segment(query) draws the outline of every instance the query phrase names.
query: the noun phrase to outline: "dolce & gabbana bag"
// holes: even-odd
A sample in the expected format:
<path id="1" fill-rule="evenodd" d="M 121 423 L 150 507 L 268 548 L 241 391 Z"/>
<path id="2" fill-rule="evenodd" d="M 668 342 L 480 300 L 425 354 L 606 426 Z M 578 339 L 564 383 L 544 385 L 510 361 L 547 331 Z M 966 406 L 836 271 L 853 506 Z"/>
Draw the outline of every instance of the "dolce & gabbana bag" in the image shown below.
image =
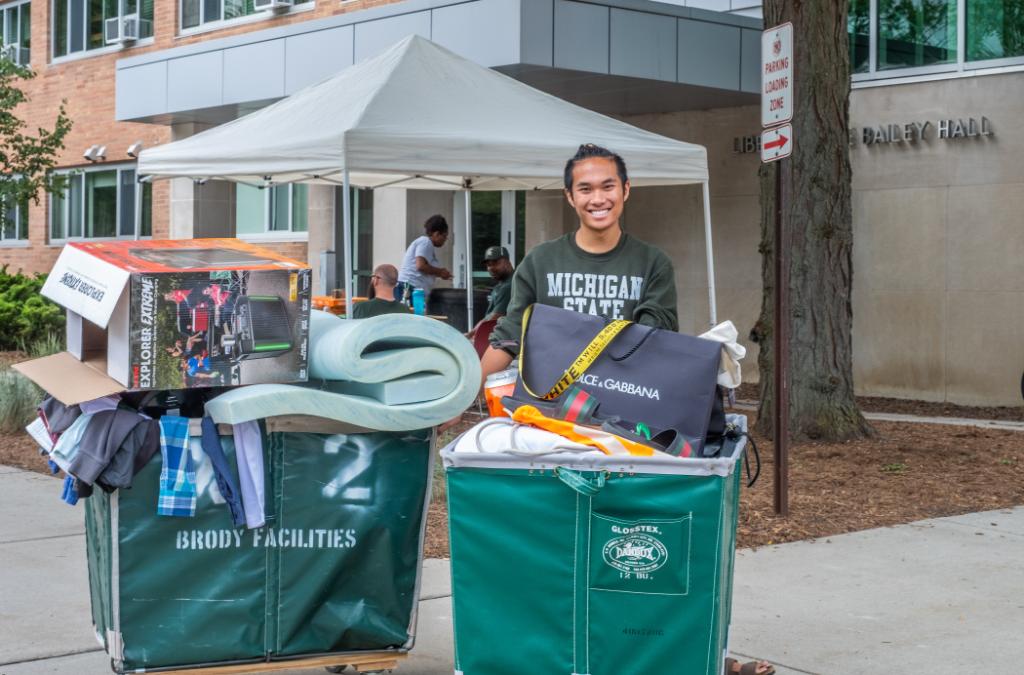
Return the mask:
<path id="1" fill-rule="evenodd" d="M 724 431 L 724 416 L 717 380 L 722 343 L 637 324 L 535 304 L 524 313 L 519 358 L 519 377 L 514 395 L 520 401 L 534 400 L 556 402 L 574 383 L 598 399 L 603 415 L 615 415 L 632 424 L 645 425 L 653 434 L 672 428 L 690 443 L 695 457 L 705 456 L 705 439 Z M 714 442 L 707 444 L 710 452 Z"/>

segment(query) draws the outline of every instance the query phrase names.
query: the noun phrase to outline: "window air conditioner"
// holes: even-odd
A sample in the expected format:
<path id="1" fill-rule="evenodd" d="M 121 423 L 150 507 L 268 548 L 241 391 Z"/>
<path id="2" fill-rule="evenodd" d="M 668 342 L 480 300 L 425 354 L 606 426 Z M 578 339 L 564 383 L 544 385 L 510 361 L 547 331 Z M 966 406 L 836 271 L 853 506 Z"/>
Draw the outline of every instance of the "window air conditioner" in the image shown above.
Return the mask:
<path id="1" fill-rule="evenodd" d="M 276 11 L 282 11 L 286 10 L 292 6 L 292 0 L 254 0 L 254 9 L 257 11 L 263 11 L 267 10 Z"/>
<path id="2" fill-rule="evenodd" d="M 132 42 L 139 39 L 140 33 L 140 22 L 137 14 L 133 14 L 120 17 L 115 17 L 105 20 L 104 25 L 104 36 L 106 44 L 117 44 L 121 43 Z"/>
<path id="3" fill-rule="evenodd" d="M 27 48 L 22 48 L 15 44 L 10 44 L 5 46 L 0 45 L 0 58 L 5 58 L 20 66 L 26 66 L 30 65 L 30 50 Z"/>

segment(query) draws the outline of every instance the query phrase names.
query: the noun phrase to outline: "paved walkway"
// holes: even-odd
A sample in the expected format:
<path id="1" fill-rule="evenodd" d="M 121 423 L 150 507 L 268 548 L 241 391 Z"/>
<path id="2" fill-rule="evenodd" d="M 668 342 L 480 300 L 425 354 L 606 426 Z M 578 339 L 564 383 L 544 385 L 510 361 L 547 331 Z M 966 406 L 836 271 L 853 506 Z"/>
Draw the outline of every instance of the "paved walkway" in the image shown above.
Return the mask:
<path id="1" fill-rule="evenodd" d="M 738 551 L 732 647 L 741 655 L 764 657 L 779 665 L 779 674 L 876 675 L 894 673 L 956 674 L 989 672 L 1018 673 L 1024 660 L 1024 643 L 1020 639 L 1024 601 L 1024 506 L 1013 509 L 931 520 L 811 541 Z M 43 673 L 102 675 L 110 672 L 108 659 L 97 647 L 90 622 L 81 507 L 71 508 L 58 501 L 59 481 L 0 465 L 0 675 L 35 675 Z M 409 660 L 395 672 L 399 675 L 452 675 L 450 591 L 447 560 L 427 560 L 425 565 L 417 643 Z M 324 670 L 306 670 L 301 675 L 323 675 Z M 614 675 L 639 675 L 624 668 Z M 523 669 L 524 675 L 549 675 Z"/>
<path id="2" fill-rule="evenodd" d="M 949 417 L 941 416 L 926 416 L 897 413 L 873 412 L 864 412 L 864 417 L 869 420 L 957 426 L 969 426 L 988 429 L 1016 431 L 1024 432 L 1024 422 L 1020 421 Z M 756 411 L 758 406 L 756 401 L 744 400 L 738 400 L 734 408 L 746 411 Z"/>

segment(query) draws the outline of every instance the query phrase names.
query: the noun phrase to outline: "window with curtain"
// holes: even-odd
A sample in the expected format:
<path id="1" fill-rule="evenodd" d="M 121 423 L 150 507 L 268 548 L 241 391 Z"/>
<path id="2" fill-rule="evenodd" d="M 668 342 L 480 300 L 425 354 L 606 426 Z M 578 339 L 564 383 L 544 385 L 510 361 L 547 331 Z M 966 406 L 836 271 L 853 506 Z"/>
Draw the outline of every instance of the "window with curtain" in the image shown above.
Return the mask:
<path id="1" fill-rule="evenodd" d="M 253 0 L 181 0 L 180 9 L 180 25 L 182 29 L 186 30 L 252 15 L 265 10 L 255 10 Z M 293 0 L 293 6 L 311 4 L 315 0 Z"/>
<path id="2" fill-rule="evenodd" d="M 13 4 L 0 5 L 0 57 L 9 59 L 20 65 L 27 66 L 30 61 L 31 33 L 31 3 L 27 1 Z"/>
<path id="3" fill-rule="evenodd" d="M 134 166 L 110 168 L 106 167 L 66 173 L 68 181 L 63 192 L 50 197 L 50 241 L 85 238 L 122 238 L 147 237 L 152 235 L 152 187 L 150 183 L 137 184 Z"/>
<path id="4" fill-rule="evenodd" d="M 153 37 L 153 0 L 53 0 L 52 11 L 52 31 L 51 42 L 53 46 L 53 57 L 57 58 L 100 48 L 107 46 L 104 37 L 104 23 L 108 18 L 137 16 L 139 20 L 139 39 Z"/>

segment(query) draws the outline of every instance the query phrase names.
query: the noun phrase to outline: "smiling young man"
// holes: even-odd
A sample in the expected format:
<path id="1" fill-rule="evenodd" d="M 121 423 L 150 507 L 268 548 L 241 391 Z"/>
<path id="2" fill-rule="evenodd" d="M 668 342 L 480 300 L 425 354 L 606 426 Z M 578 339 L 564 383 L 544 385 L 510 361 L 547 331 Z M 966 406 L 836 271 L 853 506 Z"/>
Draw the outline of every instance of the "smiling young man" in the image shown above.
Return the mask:
<path id="1" fill-rule="evenodd" d="M 491 335 L 491 343 L 481 362 L 484 377 L 507 367 L 518 353 L 523 312 L 532 304 L 538 303 L 616 319 L 627 319 L 641 324 L 674 331 L 678 331 L 677 302 L 673 265 L 662 251 L 624 232 L 620 220 L 630 189 L 625 163 L 619 155 L 593 144 L 584 144 L 566 164 L 564 178 L 566 198 L 577 214 L 580 223 L 574 232 L 537 246 L 527 254 L 513 276 L 512 295 L 507 314 L 501 318 Z M 742 675 L 774 675 L 775 668 L 763 660 L 744 664 L 729 657 L 726 662 L 727 672 Z"/>
<path id="2" fill-rule="evenodd" d="M 513 276 L 511 301 L 506 315 L 500 319 L 491 337 L 491 346 L 482 358 L 484 376 L 505 369 L 518 352 L 523 312 L 530 304 L 538 303 L 616 319 L 626 319 L 642 324 L 675 331 L 678 327 L 674 273 L 671 262 L 662 251 L 624 232 L 619 221 L 630 191 L 625 163 L 619 155 L 593 144 L 584 144 L 566 164 L 564 176 L 566 198 L 577 214 L 579 222 L 574 232 L 536 246 L 525 257 Z"/>

